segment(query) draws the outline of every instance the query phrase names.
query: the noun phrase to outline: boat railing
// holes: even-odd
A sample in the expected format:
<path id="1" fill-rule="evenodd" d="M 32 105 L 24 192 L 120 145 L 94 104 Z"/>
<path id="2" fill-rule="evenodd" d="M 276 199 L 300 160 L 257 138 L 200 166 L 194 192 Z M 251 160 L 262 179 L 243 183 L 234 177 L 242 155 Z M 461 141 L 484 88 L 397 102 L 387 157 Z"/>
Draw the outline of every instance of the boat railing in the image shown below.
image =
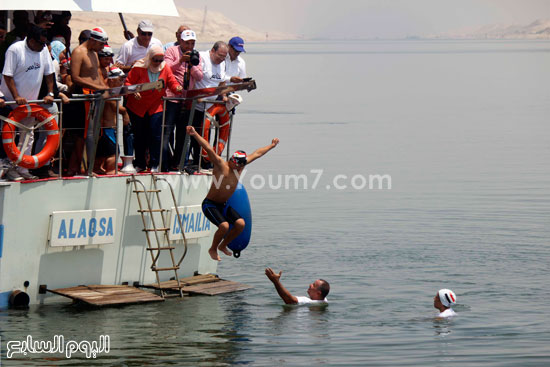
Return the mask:
<path id="1" fill-rule="evenodd" d="M 56 121 L 58 126 L 59 136 L 59 142 L 58 155 L 53 157 L 52 160 L 57 160 L 58 176 L 60 179 L 63 175 L 63 136 L 68 131 L 82 131 L 84 137 L 84 128 L 78 127 L 65 127 L 63 121 L 64 114 L 63 110 L 64 104 L 61 99 L 54 99 L 53 101 L 57 107 L 57 116 Z M 95 153 L 97 149 L 97 144 L 101 127 L 101 116 L 96 114 L 98 116 L 97 121 L 89 125 L 89 130 L 97 127 L 97 140 L 93 135 L 92 137 L 95 142 L 95 147 L 88 147 L 89 144 L 86 144 L 87 155 L 91 155 L 89 160 L 87 156 L 88 170 L 88 175 L 92 176 L 94 162 L 95 160 Z M 105 99 L 101 98 L 101 94 L 92 95 L 78 94 L 74 94 L 68 99 L 69 103 L 82 103 L 102 100 L 101 106 L 106 101 L 121 101 L 123 97 L 113 97 Z M 37 104 L 47 108 L 43 98 L 39 100 L 27 100 L 27 104 Z M 40 128 L 36 129 L 30 128 L 31 133 L 39 133 L 46 131 Z M 118 138 L 117 135 L 116 163 L 119 159 Z M 14 101 L 6 101 L 5 105 L 9 106 L 18 104 Z M 119 114 L 119 105 L 117 102 L 117 117 Z M 118 164 L 115 166 L 116 174 L 118 174 Z M 117 118 L 117 130 L 118 128 L 119 118 Z M 17 129 L 16 134 L 22 134 Z M 88 131 L 85 138 L 88 139 Z M 80 168 L 82 161 L 78 163 Z M 3 127 L 4 121 L 1 122 Z"/>
<path id="2" fill-rule="evenodd" d="M 121 101 L 122 97 L 103 98 L 101 93 L 92 94 L 72 95 L 68 103 L 91 103 L 90 110 L 87 117 L 89 120 L 88 129 L 85 133 L 83 127 L 64 127 L 64 104 L 61 99 L 54 99 L 58 112 L 57 120 L 60 137 L 58 153 L 55 157 L 58 161 L 56 165 L 59 178 L 63 177 L 63 135 L 68 131 L 82 131 L 82 136 L 85 136 L 87 176 L 94 176 L 94 166 L 101 129 L 102 115 L 105 101 Z M 187 126 L 191 126 L 197 106 L 201 105 L 203 111 L 208 104 L 225 104 L 221 101 L 204 100 L 203 94 L 192 97 L 163 97 L 162 127 L 159 157 L 159 173 L 163 166 L 163 152 L 166 123 L 166 101 L 176 102 L 186 109 L 190 103 Z M 116 139 L 115 174 L 119 175 L 120 141 L 122 119 L 119 113 L 119 103 L 116 105 Z M 189 164 L 187 158 L 190 152 L 190 136 L 185 134 L 182 153 L 178 160 L 177 172 L 182 173 Z M 234 110 L 230 112 L 229 138 L 225 147 L 226 158 L 229 158 L 229 151 Z M 218 140 L 219 132 L 219 127 L 212 123 L 209 128 L 215 130 L 214 141 Z M 33 103 L 46 106 L 43 100 L 28 100 L 28 104 Z M 198 154 L 199 162 L 192 163 L 201 167 L 202 154 Z M 32 133 L 41 132 L 45 129 L 30 129 Z M 16 101 L 6 101 L 6 105 L 15 105 Z M 84 157 L 78 164 L 79 171 L 84 161 Z M 17 129 L 16 134 L 22 133 Z M 70 157 L 65 157 L 68 162 Z M 204 117 L 203 124 L 204 129 Z"/>
<path id="3" fill-rule="evenodd" d="M 168 97 L 162 97 L 163 101 L 163 111 L 166 111 L 166 103 L 169 101 L 175 101 L 184 105 L 187 103 L 191 103 L 191 107 L 189 109 L 189 114 L 186 126 L 192 126 L 195 112 L 200 105 L 202 111 L 206 111 L 206 106 L 210 104 L 226 104 L 222 101 L 206 101 L 201 98 Z M 187 165 L 188 167 L 188 156 L 190 152 L 191 139 L 189 135 L 185 133 L 185 139 L 183 143 L 182 155 L 179 158 L 177 167 L 179 172 L 182 172 Z M 229 157 L 229 151 L 234 111 L 228 111 L 230 114 L 229 130 L 229 135 L 225 149 L 227 160 Z M 162 167 L 163 159 L 162 148 L 164 145 L 164 130 L 166 125 L 165 120 L 165 113 L 163 113 L 161 139 L 161 151 L 159 167 Z M 219 135 L 219 127 L 214 124 L 209 125 L 210 132 L 215 131 L 215 133 L 212 146 L 213 144 L 214 147 Z M 202 154 L 198 154 L 199 162 L 192 162 L 199 167 L 201 167 L 202 161 Z M 201 129 L 204 129 L 205 115 L 203 115 L 203 119 L 201 125 Z M 197 132 L 204 136 L 203 130 Z M 213 136 L 210 133 L 209 136 Z"/>

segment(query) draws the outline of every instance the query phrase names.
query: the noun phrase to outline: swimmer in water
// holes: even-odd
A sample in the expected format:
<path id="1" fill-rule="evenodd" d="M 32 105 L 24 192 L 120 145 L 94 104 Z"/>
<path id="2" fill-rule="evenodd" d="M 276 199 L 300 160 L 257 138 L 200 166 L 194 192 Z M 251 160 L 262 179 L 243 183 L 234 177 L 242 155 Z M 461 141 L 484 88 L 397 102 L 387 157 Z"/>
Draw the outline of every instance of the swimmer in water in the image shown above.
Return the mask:
<path id="1" fill-rule="evenodd" d="M 307 292 L 309 297 L 301 296 L 293 296 L 282 284 L 280 280 L 282 274 L 282 270 L 278 274 L 270 268 L 266 268 L 265 273 L 266 275 L 274 285 L 280 297 L 286 304 L 303 305 L 312 305 L 327 304 L 328 302 L 326 298 L 330 290 L 330 286 L 328 282 L 322 279 L 318 279 L 309 285 Z"/>
<path id="2" fill-rule="evenodd" d="M 434 298 L 434 307 L 440 311 L 438 318 L 446 318 L 458 315 L 451 307 L 456 304 L 457 298 L 454 292 L 448 289 L 440 289 Z"/>

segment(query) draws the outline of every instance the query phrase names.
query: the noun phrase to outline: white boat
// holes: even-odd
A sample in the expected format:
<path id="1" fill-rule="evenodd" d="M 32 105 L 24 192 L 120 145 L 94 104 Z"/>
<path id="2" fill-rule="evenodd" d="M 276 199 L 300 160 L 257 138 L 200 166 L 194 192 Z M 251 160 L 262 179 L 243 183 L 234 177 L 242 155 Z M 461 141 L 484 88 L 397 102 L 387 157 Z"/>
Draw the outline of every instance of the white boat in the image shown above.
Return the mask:
<path id="1" fill-rule="evenodd" d="M 211 178 L 210 174 L 190 175 L 180 170 L 176 173 L 165 173 L 105 176 L 85 176 L 24 182 L 0 182 L 0 308 L 7 308 L 10 303 L 37 304 L 60 301 L 62 297 L 46 291 L 81 285 L 94 285 L 149 284 L 200 274 L 216 273 L 217 263 L 207 253 L 215 229 L 202 214 L 201 204 L 210 186 Z M 195 98 L 227 92 L 229 87 L 207 89 Z M 254 89 L 256 84 L 250 82 L 243 87 L 231 86 L 229 90 Z M 185 241 L 179 228 L 185 233 Z M 167 251 L 150 249 L 157 247 Z"/>
<path id="2" fill-rule="evenodd" d="M 144 284 L 157 282 L 156 274 L 151 268 L 152 262 L 147 243 L 134 184 L 128 181 L 132 176 L 121 175 L 113 177 L 90 177 L 70 179 L 58 179 L 25 183 L 13 182 L 0 182 L 0 308 L 8 307 L 9 299 L 15 290 L 29 295 L 30 304 L 59 300 L 59 296 L 44 292 L 44 288 L 53 289 L 81 285 L 104 284 L 113 285 L 138 282 Z M 148 189 L 154 189 L 154 178 L 166 178 L 156 182 L 162 204 L 170 212 L 174 205 L 168 185 L 172 185 L 181 214 L 186 220 L 183 224 L 187 237 L 187 252 L 177 272 L 179 277 L 216 272 L 217 262 L 212 260 L 207 252 L 212 240 L 212 226 L 202 215 L 200 204 L 208 191 L 210 176 L 180 174 L 134 175 Z M 177 261 L 182 257 L 185 247 L 182 238 L 170 241 Z M 172 267 L 171 261 L 166 250 L 160 257 L 157 263 L 159 267 Z M 170 236 L 177 237 L 179 225 L 174 225 L 176 215 L 169 215 Z M 160 280 L 164 281 L 174 277 L 174 271 L 158 272 Z M 147 225 L 152 225 L 149 218 Z"/>

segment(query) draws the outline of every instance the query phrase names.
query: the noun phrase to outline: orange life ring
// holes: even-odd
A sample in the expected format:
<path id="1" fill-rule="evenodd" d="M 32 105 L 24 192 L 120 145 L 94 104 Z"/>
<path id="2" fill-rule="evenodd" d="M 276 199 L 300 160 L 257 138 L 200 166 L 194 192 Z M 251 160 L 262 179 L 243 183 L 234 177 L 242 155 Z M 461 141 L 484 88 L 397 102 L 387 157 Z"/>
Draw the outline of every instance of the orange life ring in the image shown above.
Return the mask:
<path id="1" fill-rule="evenodd" d="M 33 169 L 41 167 L 48 162 L 55 153 L 59 145 L 59 131 L 55 116 L 48 112 L 48 110 L 36 104 L 30 104 L 19 106 L 12 111 L 7 118 L 2 118 L 4 122 L 2 129 L 2 143 L 5 151 L 10 160 L 21 167 Z M 16 126 L 23 128 L 28 128 L 21 125 L 20 121 L 33 116 L 39 122 L 34 128 L 42 127 L 47 133 L 47 137 L 46 142 L 42 151 L 34 155 L 24 155 L 17 147 L 15 142 Z"/>
<path id="2" fill-rule="evenodd" d="M 219 155 L 221 155 L 224 149 L 226 144 L 229 137 L 229 127 L 230 115 L 225 105 L 221 104 L 215 104 L 205 112 L 205 118 L 203 128 L 203 132 L 202 137 L 207 141 L 209 141 L 210 124 L 215 123 L 215 116 L 218 116 L 219 122 L 218 121 L 219 126 L 218 143 L 214 147 L 214 151 Z M 209 162 L 209 160 L 206 150 L 202 149 L 202 158 Z"/>

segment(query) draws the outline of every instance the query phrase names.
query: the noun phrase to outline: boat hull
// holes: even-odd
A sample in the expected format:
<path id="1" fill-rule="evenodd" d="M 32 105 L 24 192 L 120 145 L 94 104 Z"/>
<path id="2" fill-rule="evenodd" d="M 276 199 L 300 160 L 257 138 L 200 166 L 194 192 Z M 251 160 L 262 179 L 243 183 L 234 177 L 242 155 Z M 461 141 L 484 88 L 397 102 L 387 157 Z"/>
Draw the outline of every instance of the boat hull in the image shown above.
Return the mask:
<path id="1" fill-rule="evenodd" d="M 132 176 L 120 176 L 49 180 L 24 183 L 1 183 L 0 193 L 0 308 L 7 308 L 9 296 L 15 291 L 20 290 L 29 294 L 31 305 L 59 300 L 59 296 L 41 292 L 39 287 L 51 289 L 93 284 L 112 285 L 156 282 L 156 275 L 151 269 L 152 260 L 147 247 L 144 225 L 134 187 L 128 180 Z M 210 185 L 211 177 L 206 175 L 189 176 L 185 174 L 161 174 L 174 188 L 177 206 L 184 211 L 191 207 L 195 214 L 183 216 L 187 223 L 183 223 L 185 234 L 189 233 L 187 252 L 178 272 L 179 277 L 216 272 L 217 263 L 210 258 L 207 251 L 212 241 L 213 229 L 200 212 L 200 205 Z M 174 203 L 167 182 L 157 181 L 162 208 L 174 213 Z M 177 262 L 184 252 L 185 247 L 180 233 L 180 238 L 174 235 L 168 244 L 175 247 L 174 253 Z M 171 267 L 172 263 L 167 250 L 159 256 L 158 267 Z M 153 175 L 135 175 L 149 190 L 153 188 Z M 159 272 L 161 282 L 174 277 L 174 271 Z M 176 217 L 173 213 L 166 224 L 173 231 Z M 150 217 L 146 217 L 146 226 L 150 227 Z M 154 234 L 149 235 L 155 247 Z M 156 227 L 163 227 L 159 222 L 158 216 Z"/>

